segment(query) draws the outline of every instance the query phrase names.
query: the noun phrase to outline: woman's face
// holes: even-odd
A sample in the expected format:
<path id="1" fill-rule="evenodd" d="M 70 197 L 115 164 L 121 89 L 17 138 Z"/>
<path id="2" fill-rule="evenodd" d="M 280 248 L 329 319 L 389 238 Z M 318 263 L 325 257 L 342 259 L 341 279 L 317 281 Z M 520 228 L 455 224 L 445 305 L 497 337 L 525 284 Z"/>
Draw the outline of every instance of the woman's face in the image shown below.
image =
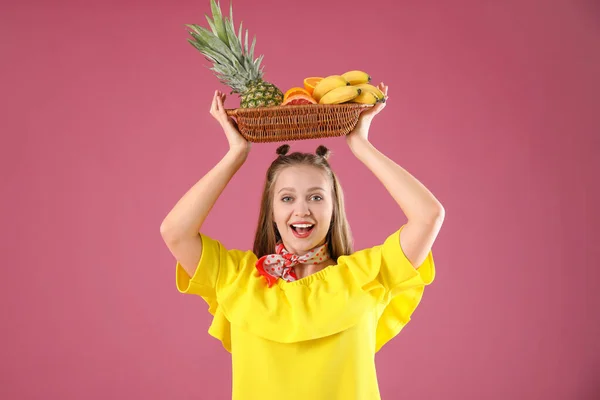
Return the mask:
<path id="1" fill-rule="evenodd" d="M 330 226 L 333 210 L 332 185 L 325 172 L 313 166 L 290 166 L 280 171 L 274 185 L 273 197 L 273 217 L 286 249 L 294 254 L 303 255 L 311 249 L 324 243 Z"/>

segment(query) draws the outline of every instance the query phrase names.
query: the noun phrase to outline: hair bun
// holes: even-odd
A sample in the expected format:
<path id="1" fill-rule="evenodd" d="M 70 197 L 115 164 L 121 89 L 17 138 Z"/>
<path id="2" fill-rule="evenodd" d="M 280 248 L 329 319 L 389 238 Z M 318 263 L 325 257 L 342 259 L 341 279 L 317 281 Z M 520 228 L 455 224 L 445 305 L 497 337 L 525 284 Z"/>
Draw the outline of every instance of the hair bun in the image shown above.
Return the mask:
<path id="1" fill-rule="evenodd" d="M 316 154 L 326 160 L 328 159 L 331 153 L 331 152 L 328 148 L 323 145 L 320 145 L 316 150 Z"/>
<path id="2" fill-rule="evenodd" d="M 285 156 L 288 152 L 290 148 L 291 147 L 287 144 L 286 144 L 279 146 L 276 151 L 276 153 L 280 156 Z"/>

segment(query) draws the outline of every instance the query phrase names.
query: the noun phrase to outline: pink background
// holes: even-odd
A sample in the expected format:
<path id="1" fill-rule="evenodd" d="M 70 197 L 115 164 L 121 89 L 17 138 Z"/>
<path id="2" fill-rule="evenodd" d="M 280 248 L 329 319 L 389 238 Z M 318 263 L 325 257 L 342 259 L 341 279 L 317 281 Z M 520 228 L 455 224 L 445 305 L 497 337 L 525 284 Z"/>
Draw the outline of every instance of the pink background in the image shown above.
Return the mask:
<path id="1" fill-rule="evenodd" d="M 600 399 L 599 246 L 598 178 L 600 63 L 600 8 L 595 1 L 307 1 L 302 2 L 237 0 L 233 17 L 257 37 L 257 54 L 265 54 L 266 79 L 284 89 L 301 84 L 304 76 L 324 76 L 361 68 L 390 86 L 388 107 L 374 120 L 371 133 L 373 144 L 420 179 L 442 201 L 448 216 L 434 249 L 438 271 L 410 325 L 376 357 L 383 399 Z M 0 334 L 0 399 L 226 399 L 230 397 L 230 357 L 206 331 L 211 319 L 201 298 L 180 295 L 175 288 L 174 259 L 160 239 L 159 225 L 174 203 L 226 153 L 226 139 L 208 112 L 213 91 L 222 87 L 203 58 L 188 42 L 183 23 L 205 23 L 210 1 L 127 1 L 85 3 L 77 1 L 30 1 L 0 5 L 2 174 L 2 270 L 0 290 L 4 324 Z M 406 219 L 377 179 L 353 157 L 342 138 L 292 143 L 292 149 L 312 151 L 322 142 L 334 150 L 331 162 L 343 183 L 357 249 L 380 243 Z M 224 192 L 202 230 L 234 248 L 251 248 L 264 172 L 278 144 L 255 145 L 248 160 Z M 239 104 L 237 96 L 225 104 L 232 109 Z"/>

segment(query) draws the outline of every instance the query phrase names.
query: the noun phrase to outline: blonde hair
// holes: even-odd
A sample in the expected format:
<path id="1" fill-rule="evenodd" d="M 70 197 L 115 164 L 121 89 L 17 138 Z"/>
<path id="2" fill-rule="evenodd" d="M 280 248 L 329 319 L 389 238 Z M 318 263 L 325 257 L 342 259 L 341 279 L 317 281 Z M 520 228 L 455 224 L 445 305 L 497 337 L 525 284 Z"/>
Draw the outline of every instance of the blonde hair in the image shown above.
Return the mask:
<path id="1" fill-rule="evenodd" d="M 330 256 L 334 260 L 343 255 L 350 255 L 353 251 L 353 241 L 348 221 L 345 213 L 343 192 L 338 180 L 327 160 L 331 152 L 325 146 L 321 145 L 317 148 L 315 154 L 296 152 L 287 155 L 290 145 L 284 144 L 277 149 L 278 156 L 271 164 L 266 173 L 266 178 L 262 196 L 258 225 L 256 230 L 253 251 L 258 258 L 274 252 L 276 244 L 281 238 L 273 219 L 273 197 L 274 184 L 278 175 L 283 169 L 291 166 L 306 165 L 317 167 L 326 173 L 332 184 L 333 206 L 332 218 L 326 239 Z"/>

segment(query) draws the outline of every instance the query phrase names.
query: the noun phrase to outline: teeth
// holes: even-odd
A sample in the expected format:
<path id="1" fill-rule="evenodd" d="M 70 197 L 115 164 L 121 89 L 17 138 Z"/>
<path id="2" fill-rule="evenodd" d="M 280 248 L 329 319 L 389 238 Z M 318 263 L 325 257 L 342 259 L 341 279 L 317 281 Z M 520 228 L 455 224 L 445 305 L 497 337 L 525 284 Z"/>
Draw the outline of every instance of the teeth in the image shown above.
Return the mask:
<path id="1" fill-rule="evenodd" d="M 308 224 L 293 224 L 292 226 L 296 228 L 309 228 L 313 226 L 314 225 Z"/>

